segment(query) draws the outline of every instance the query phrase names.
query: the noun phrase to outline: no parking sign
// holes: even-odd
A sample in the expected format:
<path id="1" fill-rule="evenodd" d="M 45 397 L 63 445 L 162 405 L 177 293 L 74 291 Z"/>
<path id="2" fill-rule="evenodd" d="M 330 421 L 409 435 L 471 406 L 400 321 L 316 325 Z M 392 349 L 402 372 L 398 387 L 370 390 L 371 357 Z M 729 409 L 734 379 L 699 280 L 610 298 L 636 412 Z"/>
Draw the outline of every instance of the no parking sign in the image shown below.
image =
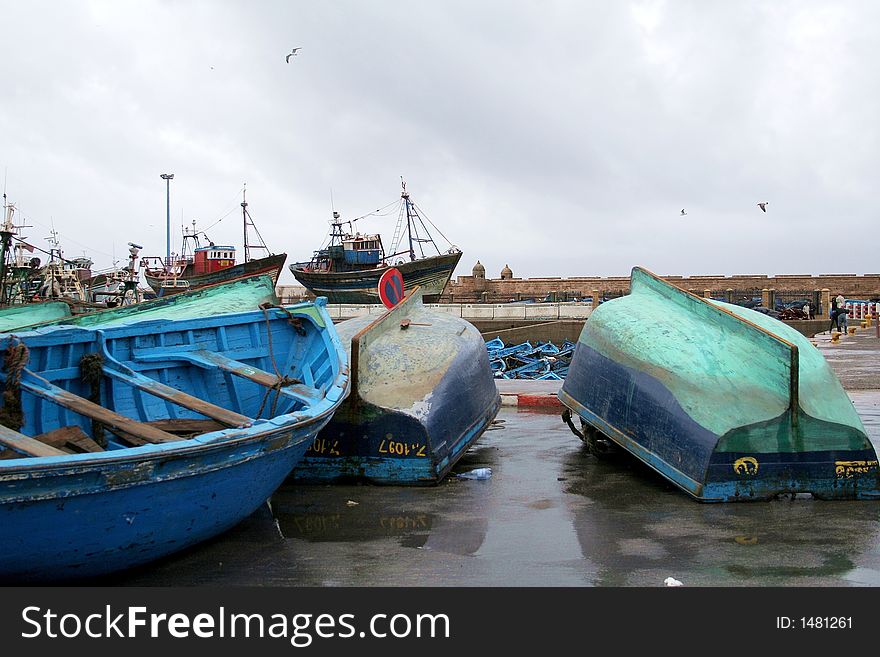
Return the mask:
<path id="1" fill-rule="evenodd" d="M 404 284 L 402 275 L 398 269 L 392 267 L 385 271 L 379 279 L 378 288 L 378 292 L 380 299 L 386 308 L 392 308 L 400 302 L 404 297 Z"/>

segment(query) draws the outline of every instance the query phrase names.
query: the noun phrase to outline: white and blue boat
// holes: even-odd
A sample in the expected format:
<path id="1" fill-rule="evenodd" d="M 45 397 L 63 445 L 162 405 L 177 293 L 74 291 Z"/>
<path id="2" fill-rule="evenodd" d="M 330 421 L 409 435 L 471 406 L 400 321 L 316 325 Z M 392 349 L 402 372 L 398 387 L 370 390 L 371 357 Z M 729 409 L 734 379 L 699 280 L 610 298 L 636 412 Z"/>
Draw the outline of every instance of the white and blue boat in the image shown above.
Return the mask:
<path id="1" fill-rule="evenodd" d="M 97 328 L 50 326 L 14 335 L 1 335 L 3 400 L 0 422 L 0 581 L 49 580 L 94 576 L 144 564 L 219 534 L 255 511 L 285 479 L 349 392 L 347 359 L 325 308 L 325 298 L 312 303 L 188 319 L 148 321 Z"/>

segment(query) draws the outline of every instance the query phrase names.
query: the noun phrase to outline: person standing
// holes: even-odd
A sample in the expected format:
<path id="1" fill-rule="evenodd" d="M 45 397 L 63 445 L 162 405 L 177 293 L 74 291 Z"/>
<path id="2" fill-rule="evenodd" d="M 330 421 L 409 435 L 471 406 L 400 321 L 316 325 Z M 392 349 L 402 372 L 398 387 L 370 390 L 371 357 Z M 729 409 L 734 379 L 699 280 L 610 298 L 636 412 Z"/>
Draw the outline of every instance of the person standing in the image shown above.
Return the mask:
<path id="1" fill-rule="evenodd" d="M 844 328 L 842 332 L 846 332 L 846 327 L 848 315 L 848 311 L 845 306 L 846 302 L 845 298 L 842 294 L 838 294 L 836 298 L 838 311 L 838 318 L 837 323 L 839 328 L 843 324 Z"/>
<path id="2" fill-rule="evenodd" d="M 830 318 L 831 322 L 829 328 L 830 332 L 833 328 L 839 331 L 838 314 L 838 303 L 837 298 L 832 298 L 831 303 Z"/>

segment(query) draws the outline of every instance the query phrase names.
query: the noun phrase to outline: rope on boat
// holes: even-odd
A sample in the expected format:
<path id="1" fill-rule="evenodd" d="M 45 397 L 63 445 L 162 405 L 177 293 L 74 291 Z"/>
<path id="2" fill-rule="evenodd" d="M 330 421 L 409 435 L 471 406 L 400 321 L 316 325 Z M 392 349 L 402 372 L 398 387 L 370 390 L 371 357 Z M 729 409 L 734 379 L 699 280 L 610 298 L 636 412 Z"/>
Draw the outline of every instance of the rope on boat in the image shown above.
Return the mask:
<path id="1" fill-rule="evenodd" d="M 2 397 L 3 406 L 0 410 L 0 424 L 16 431 L 20 430 L 24 423 L 24 418 L 21 403 L 21 393 L 20 386 L 21 374 L 29 358 L 29 349 L 15 336 L 11 336 L 3 357 L 3 369 L 6 373 L 6 380 Z"/>
<path id="2" fill-rule="evenodd" d="M 95 352 L 82 355 L 79 363 L 81 380 L 91 387 L 89 401 L 99 405 L 101 404 L 101 385 L 103 378 L 103 370 L 104 358 L 102 354 Z M 94 419 L 92 421 L 92 435 L 95 442 L 99 444 L 102 448 L 107 448 L 107 439 L 104 432 L 104 424 Z"/>
<path id="3" fill-rule="evenodd" d="M 581 432 L 576 428 L 572 420 L 572 413 L 569 408 L 565 408 L 562 413 L 562 419 L 567 424 L 571 431 L 583 441 L 587 448 L 587 451 L 595 456 L 600 457 L 609 454 L 613 449 L 612 443 L 594 428 L 581 420 Z"/>
<path id="4" fill-rule="evenodd" d="M 586 442 L 586 439 L 583 433 L 578 430 L 575 426 L 572 420 L 572 414 L 570 409 L 566 407 L 562 413 L 562 419 L 565 423 L 575 435 L 583 441 Z"/>
<path id="5" fill-rule="evenodd" d="M 269 315 L 269 308 L 279 308 L 287 313 L 289 317 L 288 321 L 291 323 L 300 335 L 305 335 L 305 331 L 302 327 L 299 318 L 295 318 L 285 309 L 270 303 L 264 303 L 259 306 L 263 313 L 266 320 L 269 355 L 276 376 L 276 380 L 274 384 L 266 389 L 258 411 L 256 417 L 260 417 L 270 394 L 274 389 L 275 395 L 271 409 L 271 417 L 275 416 L 281 388 L 301 382 L 297 379 L 282 375 L 276 362 L 275 357 L 272 339 L 271 321 Z"/>
<path id="6" fill-rule="evenodd" d="M 295 316 L 286 308 L 280 305 L 273 304 L 269 302 L 263 302 L 259 307 L 266 313 L 267 309 L 272 308 L 278 309 L 286 314 L 288 323 L 294 328 L 298 335 L 302 336 L 306 336 L 306 331 L 302 324 L 301 318 Z"/>

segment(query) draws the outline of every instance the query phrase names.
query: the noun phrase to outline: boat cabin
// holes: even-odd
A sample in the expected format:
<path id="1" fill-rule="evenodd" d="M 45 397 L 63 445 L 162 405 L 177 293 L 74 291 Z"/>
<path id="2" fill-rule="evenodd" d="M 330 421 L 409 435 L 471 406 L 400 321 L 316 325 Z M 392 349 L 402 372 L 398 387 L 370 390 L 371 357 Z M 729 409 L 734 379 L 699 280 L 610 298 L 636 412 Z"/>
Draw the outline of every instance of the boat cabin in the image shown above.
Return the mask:
<path id="1" fill-rule="evenodd" d="M 359 233 L 355 235 L 347 235 L 343 240 L 344 261 L 348 265 L 375 265 L 379 264 L 383 256 L 383 251 L 380 237 L 378 234 L 370 235 L 360 235 Z"/>
<path id="2" fill-rule="evenodd" d="M 226 245 L 212 245 L 205 247 L 201 247 L 194 249 L 193 269 L 195 274 L 201 274 L 215 272 L 234 266 L 236 257 L 235 247 Z"/>

